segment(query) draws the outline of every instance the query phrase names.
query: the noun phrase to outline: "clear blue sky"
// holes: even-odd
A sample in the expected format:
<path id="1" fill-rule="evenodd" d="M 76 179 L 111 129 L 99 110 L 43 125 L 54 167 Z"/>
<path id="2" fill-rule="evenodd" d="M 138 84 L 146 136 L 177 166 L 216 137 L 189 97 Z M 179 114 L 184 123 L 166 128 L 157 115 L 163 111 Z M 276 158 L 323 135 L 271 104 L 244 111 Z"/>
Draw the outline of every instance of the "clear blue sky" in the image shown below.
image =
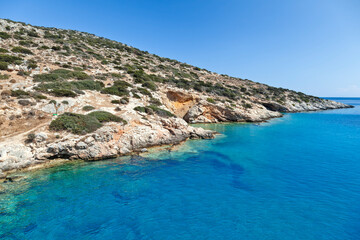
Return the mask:
<path id="1" fill-rule="evenodd" d="M 253 80 L 275 86 L 288 88 L 319 96 L 360 96 L 360 0 L 207 0 L 127 0 L 110 1 L 72 0 L 56 1 L 34 0 L 30 1 L 12 0 L 0 0 L 0 17 L 37 25 L 79 30 L 116 40 L 164 57 L 168 57 L 214 71 Z"/>

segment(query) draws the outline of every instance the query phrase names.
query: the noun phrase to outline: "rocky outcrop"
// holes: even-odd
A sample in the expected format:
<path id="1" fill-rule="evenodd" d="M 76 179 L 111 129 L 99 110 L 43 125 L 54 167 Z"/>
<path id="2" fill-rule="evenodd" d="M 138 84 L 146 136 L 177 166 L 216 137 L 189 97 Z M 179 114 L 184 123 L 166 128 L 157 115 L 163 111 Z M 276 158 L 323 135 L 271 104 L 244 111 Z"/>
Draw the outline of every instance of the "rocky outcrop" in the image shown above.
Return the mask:
<path id="1" fill-rule="evenodd" d="M 228 122 L 243 122 L 246 120 L 244 116 L 237 112 L 230 109 L 223 108 L 223 107 L 211 104 L 198 103 L 189 110 L 184 117 L 184 118 L 187 122 L 194 123 L 205 123 Z"/>
<path id="2" fill-rule="evenodd" d="M 177 144 L 188 139 L 208 139 L 214 137 L 215 132 L 190 126 L 183 120 L 179 118 L 169 118 L 156 121 L 149 121 L 137 122 L 135 121 L 128 125 L 124 125 L 116 123 L 110 123 L 94 132 L 83 136 L 69 134 L 63 138 L 50 143 L 47 140 L 47 133 L 42 133 L 36 134 L 33 142 L 29 144 L 20 144 L 12 145 L 5 142 L 0 144 L 0 174 L 7 171 L 24 168 L 34 164 L 46 162 L 57 158 L 74 159 L 93 160 L 104 159 L 129 154 L 133 152 L 143 152 L 145 148 L 162 145 Z"/>

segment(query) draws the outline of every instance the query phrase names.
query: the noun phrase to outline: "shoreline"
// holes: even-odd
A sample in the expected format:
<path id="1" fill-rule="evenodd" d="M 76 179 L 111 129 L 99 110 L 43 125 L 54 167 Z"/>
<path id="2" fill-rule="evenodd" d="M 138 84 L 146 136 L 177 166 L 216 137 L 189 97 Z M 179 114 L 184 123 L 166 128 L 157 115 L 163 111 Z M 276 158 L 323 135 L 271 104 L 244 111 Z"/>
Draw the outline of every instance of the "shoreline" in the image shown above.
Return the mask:
<path id="1" fill-rule="evenodd" d="M 0 176 L 0 184 L 5 183 L 7 181 L 12 182 L 17 178 L 16 174 L 23 173 L 28 173 L 32 172 L 46 169 L 60 166 L 68 163 L 77 162 L 82 162 L 86 163 L 87 162 L 106 161 L 106 160 L 119 158 L 137 156 L 145 155 L 164 152 L 171 152 L 185 143 L 189 140 L 207 140 L 205 139 L 186 139 L 186 140 L 176 143 L 167 144 L 150 146 L 145 149 L 148 151 L 135 151 L 125 154 L 118 155 L 101 158 L 87 160 L 81 159 L 72 159 L 60 158 L 52 159 L 48 161 L 45 161 L 41 163 L 37 163 L 20 169 L 12 169 L 8 171 L 4 171 L 5 176 Z M 222 134 L 216 132 L 213 136 L 218 136 Z"/>
<path id="2" fill-rule="evenodd" d="M 220 135 L 220 133 L 214 131 L 207 130 L 203 130 L 207 132 L 208 135 L 210 131 L 211 136 L 201 136 L 201 134 L 196 138 L 191 138 L 190 135 L 185 138 L 181 140 L 177 139 L 168 139 L 168 142 L 161 144 L 157 144 L 153 145 L 150 143 L 147 145 L 139 147 L 141 148 L 132 149 L 131 151 L 124 153 L 110 155 L 106 155 L 101 157 L 96 157 L 88 159 L 84 158 L 70 158 L 72 157 L 65 158 L 57 157 L 49 159 L 44 159 L 39 162 L 32 163 L 28 166 L 24 167 L 11 169 L 7 171 L 2 171 L 2 174 L 0 176 L 0 183 L 4 182 L 9 178 L 14 177 L 11 175 L 18 173 L 35 171 L 43 169 L 55 167 L 60 165 L 74 161 L 82 161 L 87 162 L 96 161 L 100 161 L 122 157 L 130 156 L 134 156 L 144 154 L 148 154 L 149 150 L 162 151 L 158 148 L 170 149 L 170 150 L 179 146 L 191 139 L 200 140 L 209 139 L 213 139 L 216 135 Z M 189 127 L 196 129 L 203 129 L 196 126 L 198 125 L 221 124 L 239 124 L 243 125 L 248 124 L 255 124 L 266 123 L 273 119 L 281 119 L 284 115 L 280 116 L 270 117 L 266 119 L 259 121 L 249 121 L 239 122 L 231 121 L 211 123 L 211 122 L 198 123 L 194 123 L 188 124 L 188 128 Z M 343 109 L 350 108 L 354 108 L 354 106 L 348 105 L 344 107 L 340 107 L 333 109 L 322 109 L 305 111 L 293 112 L 289 112 L 290 114 L 299 113 L 305 113 L 318 112 L 330 110 Z"/>

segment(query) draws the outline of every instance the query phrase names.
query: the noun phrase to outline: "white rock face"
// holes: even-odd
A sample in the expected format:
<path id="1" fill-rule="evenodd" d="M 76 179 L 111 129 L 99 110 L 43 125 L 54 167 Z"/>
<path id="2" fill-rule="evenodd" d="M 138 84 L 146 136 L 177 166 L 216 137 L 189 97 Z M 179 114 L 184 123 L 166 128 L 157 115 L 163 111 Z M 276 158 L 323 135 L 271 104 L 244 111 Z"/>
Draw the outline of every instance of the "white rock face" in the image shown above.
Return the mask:
<path id="1" fill-rule="evenodd" d="M 105 126 L 92 133 L 82 136 L 70 134 L 63 138 L 51 143 L 46 143 L 47 134 L 43 132 L 36 134 L 33 142 L 27 145 L 23 144 L 10 145 L 5 142 L 0 145 L 0 172 L 23 168 L 38 163 L 42 163 L 57 158 L 93 160 L 115 157 L 137 151 L 140 152 L 149 147 L 167 144 L 177 144 L 189 138 L 195 139 L 206 138 L 213 138 L 215 132 L 189 126 L 183 119 L 175 118 L 170 118 L 149 122 L 145 125 L 141 124 L 127 125 L 124 126 L 118 123 L 109 123 Z"/>

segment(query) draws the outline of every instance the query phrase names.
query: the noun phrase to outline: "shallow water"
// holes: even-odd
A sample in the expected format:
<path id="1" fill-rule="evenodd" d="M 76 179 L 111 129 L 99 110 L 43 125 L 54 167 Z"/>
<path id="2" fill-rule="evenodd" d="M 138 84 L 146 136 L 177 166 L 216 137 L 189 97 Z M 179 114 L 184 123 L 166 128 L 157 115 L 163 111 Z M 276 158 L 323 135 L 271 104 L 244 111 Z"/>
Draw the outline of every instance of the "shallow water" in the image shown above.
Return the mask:
<path id="1" fill-rule="evenodd" d="M 340 99 L 346 103 L 355 104 L 356 108 L 307 113 L 287 114 L 282 118 L 261 124 L 219 124 L 202 126 L 223 133 L 214 140 L 190 140 L 173 153 L 165 151 L 149 155 L 145 158 L 137 157 L 86 163 L 70 163 L 62 166 L 26 174 L 26 179 L 18 182 L 5 184 L 6 192 L 0 195 L 0 239 L 228 239 L 317 239 L 360 239 L 360 99 Z"/>

